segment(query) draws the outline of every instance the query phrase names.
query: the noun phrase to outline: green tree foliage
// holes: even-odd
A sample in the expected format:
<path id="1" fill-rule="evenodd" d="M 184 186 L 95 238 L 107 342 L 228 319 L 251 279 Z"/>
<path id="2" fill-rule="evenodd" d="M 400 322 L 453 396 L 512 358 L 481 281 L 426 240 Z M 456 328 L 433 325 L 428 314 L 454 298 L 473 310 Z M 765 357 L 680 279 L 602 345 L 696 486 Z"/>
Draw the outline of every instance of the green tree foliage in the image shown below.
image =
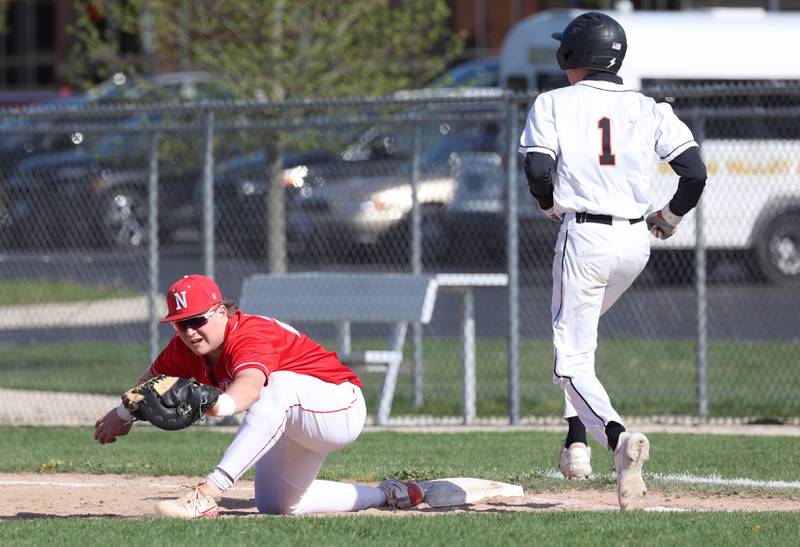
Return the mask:
<path id="1" fill-rule="evenodd" d="M 72 38 L 69 62 L 64 71 L 65 78 L 78 89 L 88 89 L 98 83 L 110 79 L 115 73 L 134 74 L 149 71 L 145 57 L 137 52 L 141 25 L 141 17 L 135 6 L 126 1 L 86 0 L 76 0 L 74 7 L 76 17 L 74 23 L 67 28 Z"/>
<path id="2" fill-rule="evenodd" d="M 101 80 L 116 72 L 160 71 L 155 66 L 210 71 L 235 82 L 248 97 L 260 90 L 273 100 L 295 97 L 327 98 L 385 94 L 398 89 L 417 87 L 441 72 L 449 61 L 460 53 L 464 40 L 449 30 L 450 12 L 446 0 L 218 0 L 199 2 L 183 0 L 132 0 L 112 2 L 101 0 L 77 0 L 76 5 L 77 20 L 72 30 L 76 43 L 72 59 L 75 72 L 72 78 L 76 83 Z M 120 35 L 136 35 L 140 39 L 142 54 L 136 58 L 121 51 Z"/>

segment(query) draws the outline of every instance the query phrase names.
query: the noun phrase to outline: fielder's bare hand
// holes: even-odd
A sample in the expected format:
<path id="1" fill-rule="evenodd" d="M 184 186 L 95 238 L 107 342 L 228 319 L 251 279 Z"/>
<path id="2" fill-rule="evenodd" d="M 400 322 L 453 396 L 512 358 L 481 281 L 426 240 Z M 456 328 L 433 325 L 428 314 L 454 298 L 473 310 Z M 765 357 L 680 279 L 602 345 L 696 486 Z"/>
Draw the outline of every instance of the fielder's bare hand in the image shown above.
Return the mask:
<path id="1" fill-rule="evenodd" d="M 102 444 L 111 443 L 115 442 L 118 437 L 128 434 L 134 422 L 123 420 L 118 414 L 116 408 L 111 410 L 103 417 L 97 420 L 95 427 L 95 432 L 94 436 L 96 440 Z"/>

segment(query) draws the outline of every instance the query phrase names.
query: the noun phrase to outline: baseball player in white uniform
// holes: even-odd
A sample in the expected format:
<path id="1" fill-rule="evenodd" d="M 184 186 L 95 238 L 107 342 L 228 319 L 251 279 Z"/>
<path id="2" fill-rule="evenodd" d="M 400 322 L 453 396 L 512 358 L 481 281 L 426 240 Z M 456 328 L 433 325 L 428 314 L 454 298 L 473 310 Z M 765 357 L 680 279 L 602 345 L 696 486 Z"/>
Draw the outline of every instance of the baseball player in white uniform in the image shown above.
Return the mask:
<path id="1" fill-rule="evenodd" d="M 552 37 L 561 42 L 556 56 L 571 85 L 538 95 L 530 111 L 519 145 L 530 190 L 545 215 L 560 225 L 553 265 L 552 319 L 554 348 L 553 380 L 564 389 L 568 434 L 561 451 L 560 469 L 566 478 L 586 477 L 591 473 L 590 454 L 586 441 L 586 429 L 602 445 L 613 451 L 620 509 L 642 509 L 646 490 L 641 471 L 649 456 L 650 444 L 645 434 L 628 432 L 595 373 L 598 320 L 631 285 L 646 265 L 650 252 L 650 234 L 663 240 L 673 235 L 681 218 L 697 204 L 705 184 L 706 170 L 691 132 L 667 104 L 659 103 L 625 86 L 617 74 L 627 50 L 626 34 L 617 21 L 605 14 L 592 12 L 580 15 Z M 649 174 L 654 153 L 681 177 L 673 198 L 653 213 L 648 198 Z"/>
<path id="2" fill-rule="evenodd" d="M 231 302 L 223 301 L 221 292 L 214 280 L 201 275 L 187 275 L 175 282 L 167 292 L 168 315 L 161 321 L 171 323 L 175 330 L 173 338 L 140 379 L 139 383 L 159 374 L 194 378 L 200 382 L 220 388 L 223 392 L 207 414 L 213 416 L 228 416 L 238 413 L 245 413 L 235 437 L 217 465 L 193 491 L 176 500 L 163 500 L 156 505 L 156 512 L 163 516 L 185 519 L 218 517 L 218 501 L 248 469 L 255 468 L 255 504 L 261 513 L 299 515 L 317 513 L 356 511 L 372 507 L 411 508 L 422 502 L 424 494 L 419 484 L 391 478 L 376 486 L 318 480 L 317 476 L 327 454 L 350 445 L 362 431 L 367 414 L 359 377 L 340 362 L 337 356 L 291 326 L 276 319 L 243 313 Z M 130 431 L 134 419 L 124 406 L 111 410 L 96 423 L 95 438 L 102 444 L 113 442 Z"/>

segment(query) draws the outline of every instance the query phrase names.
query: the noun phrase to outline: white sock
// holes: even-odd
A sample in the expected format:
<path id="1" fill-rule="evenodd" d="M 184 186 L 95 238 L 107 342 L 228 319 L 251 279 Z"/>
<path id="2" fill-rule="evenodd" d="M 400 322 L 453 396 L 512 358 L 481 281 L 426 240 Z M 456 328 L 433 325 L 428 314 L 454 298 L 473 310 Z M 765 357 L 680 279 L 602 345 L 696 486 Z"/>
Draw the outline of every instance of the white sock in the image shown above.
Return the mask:
<path id="1" fill-rule="evenodd" d="M 207 476 L 207 481 L 218 489 L 223 492 L 229 489 L 233 486 L 234 482 L 229 475 L 217 467 Z"/>
<path id="2" fill-rule="evenodd" d="M 382 507 L 386 505 L 386 497 L 383 491 L 377 487 L 355 484 L 342 483 L 331 481 L 315 480 L 304 494 L 300 502 L 296 505 L 294 514 L 306 514 L 357 511 L 373 507 Z"/>

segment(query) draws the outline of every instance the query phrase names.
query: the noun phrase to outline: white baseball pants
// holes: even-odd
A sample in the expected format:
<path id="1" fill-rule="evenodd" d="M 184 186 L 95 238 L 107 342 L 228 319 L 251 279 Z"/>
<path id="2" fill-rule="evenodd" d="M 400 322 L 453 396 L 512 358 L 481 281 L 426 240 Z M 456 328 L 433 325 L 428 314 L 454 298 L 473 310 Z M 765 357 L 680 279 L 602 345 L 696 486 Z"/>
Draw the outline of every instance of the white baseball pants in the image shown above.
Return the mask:
<path id="1" fill-rule="evenodd" d="M 649 234 L 644 221 L 632 224 L 626 219 L 614 219 L 612 225 L 587 222 L 578 224 L 573 213 L 568 213 L 563 220 L 557 241 L 553 265 L 553 288 L 551 309 L 554 347 L 554 368 L 553 381 L 561 386 L 565 393 L 565 418 L 577 415 L 593 437 L 608 449 L 605 427 L 611 420 L 623 424 L 622 420 L 611 404 L 608 394 L 595 374 L 595 357 L 599 319 L 631 285 L 644 268 L 649 258 L 650 250 Z"/>
<path id="2" fill-rule="evenodd" d="M 237 481 L 251 466 L 255 465 L 255 502 L 260 512 L 271 514 L 301 514 L 354 511 L 386 504 L 386 497 L 377 487 L 315 480 L 328 453 L 348 446 L 359 436 L 365 423 L 366 407 L 360 388 L 352 383 L 332 384 L 310 376 L 283 371 L 270 373 L 268 385 L 262 388 L 260 398 L 247 412 L 234 439 L 225 452 L 218 468 Z"/>

